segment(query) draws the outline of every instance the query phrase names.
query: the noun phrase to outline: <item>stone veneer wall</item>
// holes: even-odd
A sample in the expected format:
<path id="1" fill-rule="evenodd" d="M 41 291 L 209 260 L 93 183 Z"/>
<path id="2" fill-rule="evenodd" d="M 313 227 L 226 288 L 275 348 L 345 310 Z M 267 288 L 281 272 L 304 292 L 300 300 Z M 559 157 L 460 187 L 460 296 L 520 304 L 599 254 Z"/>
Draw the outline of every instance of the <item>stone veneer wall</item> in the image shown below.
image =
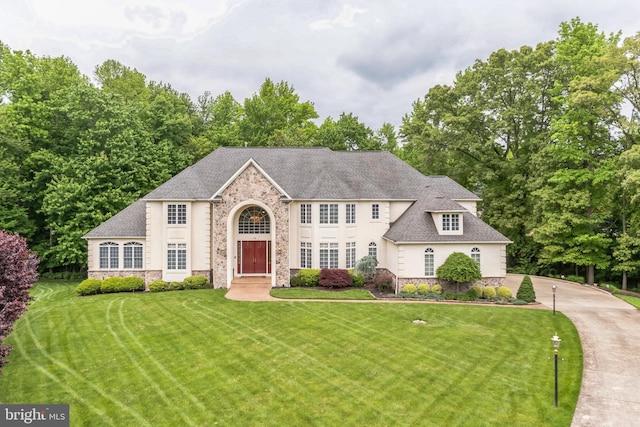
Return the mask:
<path id="1" fill-rule="evenodd" d="M 212 272 L 214 288 L 226 287 L 227 281 L 227 257 L 233 257 L 235 254 L 227 254 L 227 238 L 233 238 L 234 234 L 227 236 L 227 226 L 230 212 L 241 203 L 244 207 L 235 213 L 239 214 L 245 207 L 252 206 L 248 201 L 253 200 L 258 201 L 268 206 L 273 214 L 271 221 L 273 239 L 272 243 L 275 247 L 275 257 L 272 261 L 273 265 L 272 270 L 276 277 L 276 286 L 289 286 L 289 204 L 280 200 L 280 193 L 262 173 L 254 165 L 249 165 L 221 194 L 222 200 L 213 204 L 212 224 L 213 236 L 212 248 L 213 258 Z M 236 227 L 237 222 L 235 218 L 233 234 Z"/>

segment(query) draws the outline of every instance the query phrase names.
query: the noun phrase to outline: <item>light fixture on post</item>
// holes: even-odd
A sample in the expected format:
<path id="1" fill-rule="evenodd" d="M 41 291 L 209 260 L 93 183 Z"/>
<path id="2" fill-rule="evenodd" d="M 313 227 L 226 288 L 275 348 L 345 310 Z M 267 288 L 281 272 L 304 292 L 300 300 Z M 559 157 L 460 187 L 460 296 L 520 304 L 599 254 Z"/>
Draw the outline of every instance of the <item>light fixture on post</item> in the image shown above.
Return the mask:
<path id="1" fill-rule="evenodd" d="M 558 407 L 558 353 L 560 345 L 561 340 L 556 333 L 551 339 L 553 345 L 554 351 L 554 371 L 555 377 L 554 375 L 555 381 L 554 380 L 555 387 L 555 407 Z"/>
<path id="2" fill-rule="evenodd" d="M 553 296 L 553 314 L 555 317 L 556 305 L 556 294 L 557 286 L 555 285 L 552 286 Z"/>

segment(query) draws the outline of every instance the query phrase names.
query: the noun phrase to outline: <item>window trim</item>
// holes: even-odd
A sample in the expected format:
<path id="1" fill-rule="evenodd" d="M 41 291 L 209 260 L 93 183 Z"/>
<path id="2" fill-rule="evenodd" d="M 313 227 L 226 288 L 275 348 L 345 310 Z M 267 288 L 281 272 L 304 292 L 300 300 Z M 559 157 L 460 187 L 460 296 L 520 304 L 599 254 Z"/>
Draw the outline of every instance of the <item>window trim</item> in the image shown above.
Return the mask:
<path id="1" fill-rule="evenodd" d="M 99 270 L 119 270 L 120 246 L 117 242 L 104 242 L 99 244 L 98 259 Z M 103 249 L 107 250 L 106 251 L 106 257 L 103 257 Z M 106 262 L 106 266 L 102 264 L 104 259 Z M 113 253 L 115 248 L 115 254 Z"/>
<path id="2" fill-rule="evenodd" d="M 380 218 L 380 204 L 378 203 L 373 203 L 371 206 L 371 219 L 374 220 L 379 220 Z"/>
<path id="3" fill-rule="evenodd" d="M 166 210 L 167 218 L 167 225 L 187 225 L 187 203 L 168 203 L 167 206 L 167 212 Z"/>
<path id="4" fill-rule="evenodd" d="M 312 205 L 309 203 L 304 203 L 300 205 L 300 224 L 312 224 Z"/>
<path id="5" fill-rule="evenodd" d="M 123 245 L 123 269 L 129 269 L 140 270 L 144 268 L 144 253 L 143 244 L 138 242 L 128 242 Z M 131 253 L 129 256 L 127 253 L 127 249 L 131 249 Z M 127 266 L 128 261 L 130 261 L 130 266 Z"/>
<path id="6" fill-rule="evenodd" d="M 430 247 L 425 249 L 424 254 L 424 272 L 426 277 L 431 277 L 435 276 L 435 251 Z"/>
<path id="7" fill-rule="evenodd" d="M 349 225 L 353 225 L 356 224 L 356 204 L 354 203 L 347 203 L 345 207 L 345 223 Z"/>
<path id="8" fill-rule="evenodd" d="M 300 242 L 300 268 L 305 268 L 309 269 L 312 268 L 312 264 L 313 260 L 312 255 L 312 242 Z"/>
<path id="9" fill-rule="evenodd" d="M 183 271 L 187 270 L 187 247 L 186 243 L 167 243 L 167 270 L 176 271 Z M 175 257 L 172 259 L 172 255 Z"/>
<path id="10" fill-rule="evenodd" d="M 441 223 L 443 232 L 460 232 L 460 213 L 443 213 Z"/>
<path id="11" fill-rule="evenodd" d="M 351 269 L 355 268 L 356 260 L 356 244 L 355 240 L 350 242 L 346 242 L 345 259 L 345 268 L 347 269 Z"/>
<path id="12" fill-rule="evenodd" d="M 321 225 L 335 225 L 339 223 L 339 209 L 337 203 L 320 203 L 320 209 L 319 220 Z"/>
<path id="13" fill-rule="evenodd" d="M 320 269 L 326 268 L 327 269 L 334 269 L 339 268 L 339 247 L 338 243 L 334 242 L 329 243 L 325 242 L 320 243 L 320 250 L 319 254 L 320 258 Z M 323 256 L 326 258 L 323 261 Z"/>
<path id="14" fill-rule="evenodd" d="M 373 256 L 377 261 L 378 259 L 378 251 L 377 244 L 374 242 L 370 242 L 368 246 L 368 250 L 367 254 L 370 256 Z"/>

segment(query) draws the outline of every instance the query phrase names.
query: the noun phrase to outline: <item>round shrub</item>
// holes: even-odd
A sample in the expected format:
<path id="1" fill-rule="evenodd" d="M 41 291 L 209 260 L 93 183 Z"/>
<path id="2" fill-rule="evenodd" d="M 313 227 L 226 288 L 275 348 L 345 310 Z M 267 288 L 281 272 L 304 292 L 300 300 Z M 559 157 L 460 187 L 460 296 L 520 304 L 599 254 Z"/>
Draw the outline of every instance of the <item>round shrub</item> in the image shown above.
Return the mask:
<path id="1" fill-rule="evenodd" d="M 508 287 L 504 286 L 499 286 L 496 291 L 496 295 L 500 298 L 505 299 L 510 299 L 512 296 L 512 292 Z"/>
<path id="2" fill-rule="evenodd" d="M 405 284 L 402 289 L 402 292 L 409 294 L 415 294 L 417 290 L 417 288 L 414 284 L 408 283 L 410 284 Z"/>
<path id="3" fill-rule="evenodd" d="M 439 284 L 433 284 L 431 288 L 431 292 L 437 294 L 441 294 L 442 292 L 442 286 Z"/>
<path id="4" fill-rule="evenodd" d="M 496 289 L 490 286 L 485 286 L 483 289 L 483 297 L 487 299 L 495 298 L 496 296 Z"/>
<path id="5" fill-rule="evenodd" d="M 200 275 L 193 275 L 195 276 L 190 276 L 184 279 L 183 284 L 184 282 L 184 289 L 202 289 L 206 288 L 208 284 L 208 280 L 206 276 Z"/>
<path id="6" fill-rule="evenodd" d="M 417 289 L 418 293 L 425 294 L 430 293 L 431 290 L 429 284 L 425 283 L 420 283 L 417 287 Z"/>
<path id="7" fill-rule="evenodd" d="M 173 290 L 181 290 L 185 289 L 185 286 L 183 282 L 181 282 L 175 281 L 177 282 L 170 282 L 168 285 L 168 290 L 172 291 Z"/>
<path id="8" fill-rule="evenodd" d="M 90 295 L 99 293 L 101 289 L 102 280 L 98 279 L 85 279 L 76 287 L 76 291 L 78 295 Z"/>
<path id="9" fill-rule="evenodd" d="M 357 287 L 359 288 L 364 286 L 365 278 L 364 274 L 361 272 L 356 272 L 352 270 L 349 270 L 349 272 L 352 277 L 352 287 Z"/>
<path id="10" fill-rule="evenodd" d="M 144 291 L 144 281 L 142 278 L 135 276 L 130 276 L 122 279 L 120 291 L 127 292 L 140 291 Z"/>
<path id="11" fill-rule="evenodd" d="M 152 292 L 161 292 L 166 291 L 170 288 L 168 288 L 168 284 L 166 281 L 162 280 L 154 280 L 156 281 L 152 281 L 149 285 L 149 291 Z"/>
<path id="12" fill-rule="evenodd" d="M 123 278 L 119 277 L 110 277 L 103 280 L 101 287 L 101 293 L 108 293 L 121 292 L 123 288 Z"/>
<path id="13" fill-rule="evenodd" d="M 316 269 L 301 269 L 298 274 L 300 277 L 302 282 L 302 286 L 312 287 L 316 287 L 318 286 L 320 270 Z"/>
<path id="14" fill-rule="evenodd" d="M 469 293 L 469 294 L 474 296 L 475 299 L 478 299 L 482 297 L 483 293 L 482 287 L 478 285 L 474 285 L 470 288 Z"/>

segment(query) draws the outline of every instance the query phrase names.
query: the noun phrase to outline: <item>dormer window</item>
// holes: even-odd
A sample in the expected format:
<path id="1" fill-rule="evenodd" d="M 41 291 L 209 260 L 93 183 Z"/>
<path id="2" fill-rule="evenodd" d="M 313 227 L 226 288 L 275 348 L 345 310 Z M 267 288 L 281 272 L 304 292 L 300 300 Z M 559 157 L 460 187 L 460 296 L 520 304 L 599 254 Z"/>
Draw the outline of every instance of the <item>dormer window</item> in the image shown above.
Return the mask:
<path id="1" fill-rule="evenodd" d="M 460 215 L 456 213 L 452 214 L 442 214 L 442 231 L 460 231 Z"/>

